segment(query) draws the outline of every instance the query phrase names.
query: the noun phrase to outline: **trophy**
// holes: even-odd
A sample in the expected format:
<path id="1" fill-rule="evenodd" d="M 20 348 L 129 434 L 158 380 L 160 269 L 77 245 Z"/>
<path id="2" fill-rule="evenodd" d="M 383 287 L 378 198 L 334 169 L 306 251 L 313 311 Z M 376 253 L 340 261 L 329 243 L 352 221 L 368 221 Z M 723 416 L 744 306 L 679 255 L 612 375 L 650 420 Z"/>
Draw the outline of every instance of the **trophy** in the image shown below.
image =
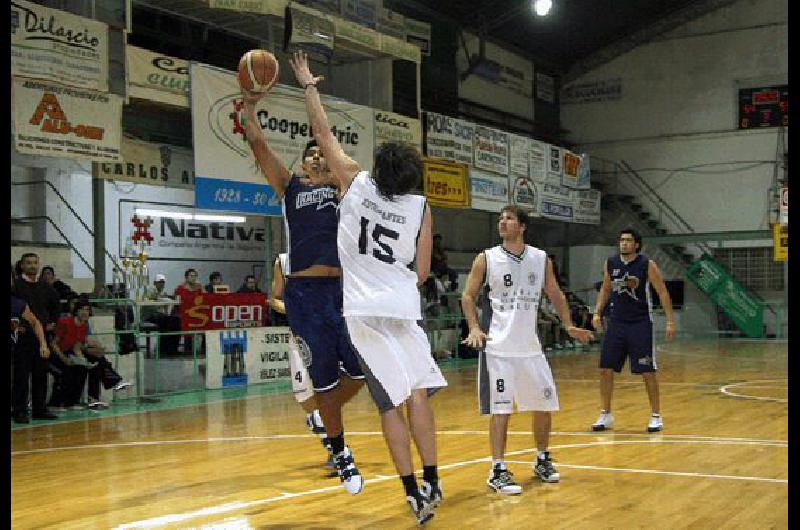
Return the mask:
<path id="1" fill-rule="evenodd" d="M 146 263 L 148 258 L 147 250 L 153 239 L 148 230 L 153 221 L 149 216 L 142 221 L 136 214 L 130 219 L 135 228 L 133 236 L 126 239 L 125 249 L 122 256 L 123 279 L 128 289 L 129 296 L 135 300 L 144 300 L 149 284 L 149 271 Z"/>

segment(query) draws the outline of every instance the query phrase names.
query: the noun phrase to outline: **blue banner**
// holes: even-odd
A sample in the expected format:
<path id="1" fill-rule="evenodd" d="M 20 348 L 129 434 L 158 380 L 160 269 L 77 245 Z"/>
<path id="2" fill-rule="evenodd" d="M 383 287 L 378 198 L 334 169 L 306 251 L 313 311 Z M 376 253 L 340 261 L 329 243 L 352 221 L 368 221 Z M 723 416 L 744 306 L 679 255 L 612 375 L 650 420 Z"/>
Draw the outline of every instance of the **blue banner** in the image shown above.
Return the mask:
<path id="1" fill-rule="evenodd" d="M 258 184 L 197 176 L 195 180 L 195 197 L 196 207 L 201 209 L 216 210 L 270 216 L 282 216 L 282 208 L 281 201 L 270 186 L 266 184 Z"/>

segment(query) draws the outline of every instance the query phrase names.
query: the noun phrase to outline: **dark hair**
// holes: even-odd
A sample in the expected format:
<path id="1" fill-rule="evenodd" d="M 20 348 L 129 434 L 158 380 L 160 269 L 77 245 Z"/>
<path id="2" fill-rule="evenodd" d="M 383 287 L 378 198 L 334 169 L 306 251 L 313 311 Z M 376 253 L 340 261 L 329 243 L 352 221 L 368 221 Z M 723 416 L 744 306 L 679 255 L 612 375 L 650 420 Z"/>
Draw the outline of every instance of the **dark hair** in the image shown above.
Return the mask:
<path id="1" fill-rule="evenodd" d="M 388 142 L 378 147 L 375 154 L 372 178 L 377 188 L 379 195 L 388 200 L 392 200 L 396 195 L 404 195 L 415 189 L 419 184 L 423 169 L 422 160 L 417 149 L 408 144 L 392 142 Z"/>
<path id="2" fill-rule="evenodd" d="M 38 254 L 31 252 L 27 252 L 22 255 L 19 261 L 20 265 L 22 261 L 29 257 L 35 257 L 38 261 L 39 257 Z"/>
<path id="3" fill-rule="evenodd" d="M 252 278 L 255 282 L 255 276 L 251 274 L 250 274 L 245 277 L 245 283 L 250 279 Z"/>
<path id="4" fill-rule="evenodd" d="M 217 271 L 210 273 L 209 280 L 210 282 L 214 280 L 215 279 L 221 279 L 222 277 L 221 273 Z"/>
<path id="5" fill-rule="evenodd" d="M 192 268 L 190 268 L 185 271 L 184 276 L 185 279 L 188 278 L 189 274 L 193 272 L 196 273 L 197 273 L 196 269 Z"/>
<path id="6" fill-rule="evenodd" d="M 42 276 L 44 272 L 48 270 L 55 276 L 55 272 L 53 267 L 51 266 L 45 266 L 41 268 L 40 273 L 40 277 Z"/>
<path id="7" fill-rule="evenodd" d="M 305 146 L 303 152 L 302 157 L 303 161 L 306 157 L 309 151 L 314 147 L 318 147 L 316 140 L 312 138 Z"/>
<path id="8" fill-rule="evenodd" d="M 632 227 L 628 226 L 619 231 L 619 235 L 626 234 L 630 234 L 638 245 L 636 252 L 640 252 L 642 247 L 642 236 L 637 230 Z"/>
<path id="9" fill-rule="evenodd" d="M 517 218 L 518 222 L 526 228 L 526 233 L 529 226 L 529 216 L 527 212 L 523 209 L 516 205 L 506 205 L 501 209 L 500 214 L 507 212 L 512 213 Z"/>
<path id="10" fill-rule="evenodd" d="M 80 309 L 88 306 L 91 315 L 91 304 L 87 296 L 81 295 L 75 299 L 75 303 L 72 312 L 73 315 L 77 315 Z"/>

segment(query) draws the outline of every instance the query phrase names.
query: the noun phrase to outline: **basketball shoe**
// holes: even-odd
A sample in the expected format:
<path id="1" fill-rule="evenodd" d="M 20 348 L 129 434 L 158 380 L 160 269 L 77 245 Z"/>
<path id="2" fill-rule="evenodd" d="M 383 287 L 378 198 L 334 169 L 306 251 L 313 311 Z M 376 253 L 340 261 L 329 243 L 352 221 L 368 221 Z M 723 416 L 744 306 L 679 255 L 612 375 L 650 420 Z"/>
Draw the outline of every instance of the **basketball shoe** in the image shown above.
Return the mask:
<path id="1" fill-rule="evenodd" d="M 420 487 L 422 494 L 430 500 L 434 507 L 436 507 L 443 501 L 443 494 L 441 484 L 441 479 L 431 483 L 427 481 L 423 480 Z"/>
<path id="2" fill-rule="evenodd" d="M 649 422 L 647 428 L 647 432 L 660 432 L 663 428 L 663 423 L 660 414 L 652 414 Z"/>
<path id="3" fill-rule="evenodd" d="M 349 447 L 345 446 L 344 450 L 335 457 L 335 463 L 337 472 L 342 483 L 346 490 L 351 494 L 358 494 L 363 490 L 364 484 L 364 480 L 362 476 L 355 465 L 353 457 Z"/>
<path id="4" fill-rule="evenodd" d="M 506 469 L 502 469 L 498 467 L 494 467 L 491 471 L 486 484 L 496 492 L 499 493 L 511 495 L 516 495 L 522 493 L 522 487 L 514 482 L 512 473 Z"/>
<path id="5" fill-rule="evenodd" d="M 613 414 L 609 411 L 603 410 L 597 421 L 592 425 L 592 431 L 602 431 L 613 428 L 614 420 Z"/>
<path id="6" fill-rule="evenodd" d="M 417 521 L 417 525 L 423 525 L 431 519 L 434 515 L 434 511 L 435 505 L 428 498 L 425 494 L 417 490 L 412 494 L 405 497 Z"/>
<path id="7" fill-rule="evenodd" d="M 549 453 L 544 452 L 545 458 L 538 457 L 536 462 L 534 465 L 534 473 L 538 478 L 544 482 L 552 483 L 559 482 L 560 478 L 560 475 L 555 468 L 550 458 Z"/>

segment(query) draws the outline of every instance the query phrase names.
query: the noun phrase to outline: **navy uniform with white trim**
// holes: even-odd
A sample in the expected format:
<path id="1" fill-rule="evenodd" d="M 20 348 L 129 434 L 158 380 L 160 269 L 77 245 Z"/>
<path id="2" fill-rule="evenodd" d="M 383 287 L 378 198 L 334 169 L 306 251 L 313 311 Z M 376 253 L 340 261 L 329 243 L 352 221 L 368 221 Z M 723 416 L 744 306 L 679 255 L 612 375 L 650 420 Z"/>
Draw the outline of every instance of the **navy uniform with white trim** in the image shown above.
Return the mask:
<path id="1" fill-rule="evenodd" d="M 632 260 L 626 262 L 618 253 L 607 260 L 606 267 L 611 283 L 609 320 L 602 346 L 599 367 L 611 369 L 619 373 L 624 365 L 626 356 L 629 358 L 630 371 L 635 374 L 657 371 L 652 319 L 652 305 L 648 277 L 649 258 L 643 254 L 636 254 Z"/>

